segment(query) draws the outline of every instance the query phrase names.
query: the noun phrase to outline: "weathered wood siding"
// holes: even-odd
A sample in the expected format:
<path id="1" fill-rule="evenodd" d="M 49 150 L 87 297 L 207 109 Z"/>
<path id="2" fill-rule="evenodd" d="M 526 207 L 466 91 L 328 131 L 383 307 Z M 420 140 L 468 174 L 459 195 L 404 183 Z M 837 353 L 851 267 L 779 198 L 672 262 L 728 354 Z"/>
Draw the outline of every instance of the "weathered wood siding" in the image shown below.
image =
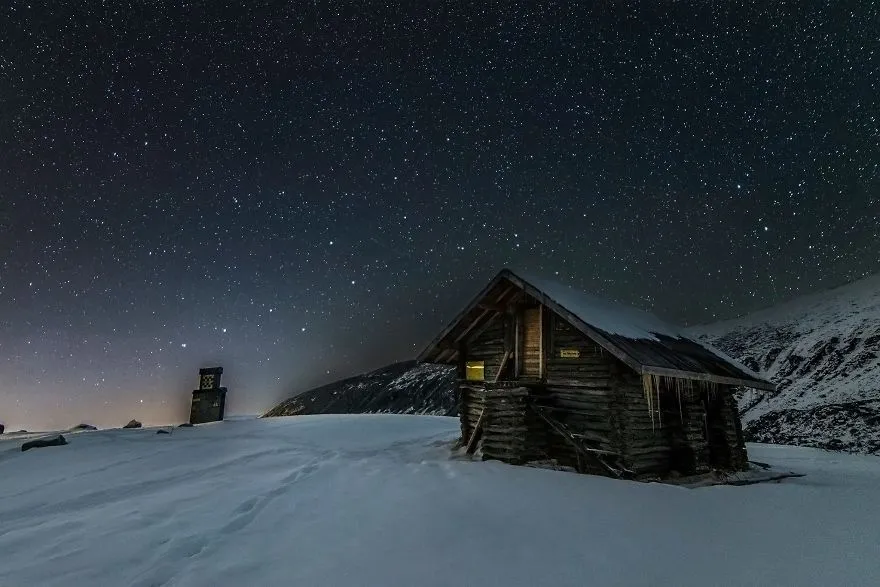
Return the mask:
<path id="1" fill-rule="evenodd" d="M 510 319 L 505 315 L 499 315 L 481 332 L 476 334 L 472 339 L 465 341 L 464 352 L 466 361 L 477 361 L 481 360 L 485 362 L 484 376 L 486 381 L 493 381 L 497 374 L 505 353 L 506 326 Z"/>
<path id="2" fill-rule="evenodd" d="M 607 452 L 604 457 L 638 475 L 666 475 L 673 471 L 686 475 L 707 471 L 711 467 L 740 470 L 748 466 L 741 426 L 730 389 L 720 387 L 708 392 L 697 384 L 676 387 L 671 379 L 661 383 L 659 392 L 647 400 L 640 375 L 562 319 L 545 309 L 520 315 L 531 317 L 515 321 L 513 314 L 500 315 L 481 332 L 476 333 L 462 346 L 463 360 L 485 361 L 485 382 L 462 381 L 460 385 L 460 415 L 462 439 L 469 440 L 485 407 L 482 442 L 484 457 L 515 463 L 549 459 L 585 472 L 608 474 L 599 460 L 583 448 Z M 513 351 L 518 340 L 520 344 L 520 381 L 514 381 L 516 361 L 512 356 L 498 384 L 493 383 L 507 351 Z M 530 329 L 537 315 L 544 328 Z M 536 347 L 542 351 L 538 360 L 529 357 Z M 537 379 L 535 368 L 545 376 L 543 381 Z M 573 439 L 581 446 L 575 449 Z"/>
<path id="3" fill-rule="evenodd" d="M 748 469 L 748 459 L 743 436 L 741 421 L 732 388 L 728 386 L 720 386 L 716 392 L 710 393 L 708 397 L 709 409 L 707 416 L 709 452 L 712 466 L 725 469 L 742 471 Z"/>
<path id="4" fill-rule="evenodd" d="M 550 320 L 549 343 L 545 360 L 546 368 L 546 379 L 549 385 L 572 385 L 586 387 L 608 388 L 611 367 L 614 361 L 601 347 L 559 317 L 553 316 Z M 561 357 L 564 351 L 576 351 L 579 357 Z"/>
<path id="5" fill-rule="evenodd" d="M 619 450 L 615 429 L 615 406 L 612 400 L 612 376 L 615 360 L 591 340 L 560 318 L 551 314 L 546 322 L 548 330 L 545 359 L 546 391 L 546 403 L 552 417 L 562 423 L 573 433 L 578 435 L 582 443 L 591 448 L 615 452 Z M 568 439 L 550 430 L 547 437 L 548 456 L 563 464 L 583 470 L 590 467 Z"/>
<path id="6" fill-rule="evenodd" d="M 669 436 L 669 430 L 662 427 L 656 410 L 653 415 L 644 392 L 640 376 L 628 367 L 618 369 L 614 378 L 613 391 L 615 407 L 615 421 L 616 443 L 628 468 L 637 474 L 653 473 L 664 474 L 669 472 L 672 446 Z"/>
<path id="7" fill-rule="evenodd" d="M 478 382 L 462 382 L 459 387 L 459 414 L 462 443 L 467 443 L 474 431 L 478 420 L 485 405 L 485 388 L 483 384 Z"/>
<path id="8" fill-rule="evenodd" d="M 483 432 L 482 445 L 483 459 L 493 459 L 515 464 L 521 464 L 529 460 L 527 415 L 527 397 L 530 391 L 522 386 L 514 388 L 488 388 L 485 393 L 485 402 L 486 412 L 483 422 Z"/>
<path id="9" fill-rule="evenodd" d="M 542 308 L 526 308 L 522 313 L 523 333 L 522 353 L 523 351 L 521 377 L 531 379 L 541 378 L 542 356 Z"/>

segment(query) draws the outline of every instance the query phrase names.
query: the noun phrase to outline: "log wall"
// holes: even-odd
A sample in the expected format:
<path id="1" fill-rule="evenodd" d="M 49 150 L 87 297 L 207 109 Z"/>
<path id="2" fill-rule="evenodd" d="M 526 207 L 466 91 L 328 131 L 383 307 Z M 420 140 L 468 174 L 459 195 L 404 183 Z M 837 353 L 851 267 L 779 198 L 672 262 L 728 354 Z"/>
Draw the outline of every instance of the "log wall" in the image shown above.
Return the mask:
<path id="1" fill-rule="evenodd" d="M 712 466 L 723 469 L 743 471 L 748 469 L 748 458 L 745 446 L 741 421 L 732 388 L 728 386 L 722 386 L 714 393 L 708 395 L 709 412 L 707 416 L 708 432 L 708 451 L 710 455 Z"/>
<path id="2" fill-rule="evenodd" d="M 497 374 L 505 353 L 506 346 L 505 342 L 506 324 L 509 319 L 506 315 L 498 314 L 485 329 L 471 340 L 467 341 L 465 345 L 465 357 L 467 361 L 477 361 L 481 360 L 485 362 L 484 376 L 486 381 L 493 381 Z"/>
<path id="3" fill-rule="evenodd" d="M 514 388 L 490 388 L 485 391 L 485 414 L 483 422 L 482 451 L 484 460 L 492 459 L 514 464 L 522 464 L 528 461 L 532 451 L 529 447 L 527 416 L 527 398 L 530 391 L 524 387 Z"/>
<path id="4" fill-rule="evenodd" d="M 662 475 L 669 472 L 672 448 L 668 431 L 661 424 L 659 411 L 654 411 L 653 416 L 642 386 L 641 377 L 632 370 L 621 366 L 615 373 L 613 387 L 615 410 L 615 421 L 616 443 L 623 455 L 627 468 L 637 474 L 655 473 Z"/>
<path id="5" fill-rule="evenodd" d="M 549 321 L 549 343 L 545 360 L 547 384 L 576 385 L 588 386 L 592 383 L 607 381 L 614 360 L 597 344 L 560 318 L 553 316 Z M 562 357 L 563 352 L 577 351 L 578 357 Z"/>
<path id="6" fill-rule="evenodd" d="M 474 431 L 478 420 L 482 411 L 485 406 L 485 385 L 479 382 L 462 382 L 459 387 L 459 412 L 460 426 L 462 437 L 462 443 L 467 443 Z"/>

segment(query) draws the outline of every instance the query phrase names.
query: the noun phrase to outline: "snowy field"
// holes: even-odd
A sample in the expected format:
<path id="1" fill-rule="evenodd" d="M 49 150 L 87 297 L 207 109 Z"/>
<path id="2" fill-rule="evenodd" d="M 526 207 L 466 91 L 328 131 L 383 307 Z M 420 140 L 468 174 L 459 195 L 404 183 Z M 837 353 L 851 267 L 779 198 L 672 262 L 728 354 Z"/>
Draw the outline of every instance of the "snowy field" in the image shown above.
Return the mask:
<path id="1" fill-rule="evenodd" d="M 0 584 L 45 586 L 274 585 L 476 586 L 561 585 L 879 585 L 880 576 L 880 458 L 789 447 L 749 445 L 751 458 L 808 475 L 777 484 L 689 489 L 487 463 L 450 460 L 447 445 L 458 433 L 457 419 L 409 416 L 309 416 L 219 423 L 157 435 L 153 429 L 86 432 L 68 435 L 70 445 L 19 452 L 21 440 L 0 440 Z"/>

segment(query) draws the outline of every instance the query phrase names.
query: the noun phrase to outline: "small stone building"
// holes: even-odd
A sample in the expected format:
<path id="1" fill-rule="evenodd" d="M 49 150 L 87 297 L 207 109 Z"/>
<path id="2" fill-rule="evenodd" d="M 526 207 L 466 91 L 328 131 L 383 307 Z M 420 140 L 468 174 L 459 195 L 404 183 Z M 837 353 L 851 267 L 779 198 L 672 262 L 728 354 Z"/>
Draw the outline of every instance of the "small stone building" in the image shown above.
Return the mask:
<path id="1" fill-rule="evenodd" d="M 224 420 L 227 388 L 220 386 L 220 381 L 223 371 L 222 367 L 200 369 L 199 376 L 199 389 L 193 391 L 190 420 L 190 424 L 197 424 Z"/>
<path id="2" fill-rule="evenodd" d="M 681 331 L 644 312 L 599 299 L 556 282 L 503 269 L 420 355 L 420 361 L 458 365 L 461 438 L 471 452 L 480 443 L 483 457 L 518 464 L 536 461 L 547 461 L 586 472 L 622 477 L 659 477 L 705 473 L 711 470 L 743 470 L 748 467 L 740 420 L 733 391 L 740 386 L 771 390 L 773 384 L 716 350 L 685 335 Z"/>

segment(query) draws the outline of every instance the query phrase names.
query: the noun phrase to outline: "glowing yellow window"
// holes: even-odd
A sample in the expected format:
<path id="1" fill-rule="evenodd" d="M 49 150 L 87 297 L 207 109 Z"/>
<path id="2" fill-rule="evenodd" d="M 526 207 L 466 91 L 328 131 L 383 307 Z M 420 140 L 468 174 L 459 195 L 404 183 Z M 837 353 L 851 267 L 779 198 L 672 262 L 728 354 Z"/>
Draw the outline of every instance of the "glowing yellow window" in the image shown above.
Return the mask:
<path id="1" fill-rule="evenodd" d="M 466 380 L 473 381 L 484 381 L 485 365 L 485 361 L 466 361 Z"/>

